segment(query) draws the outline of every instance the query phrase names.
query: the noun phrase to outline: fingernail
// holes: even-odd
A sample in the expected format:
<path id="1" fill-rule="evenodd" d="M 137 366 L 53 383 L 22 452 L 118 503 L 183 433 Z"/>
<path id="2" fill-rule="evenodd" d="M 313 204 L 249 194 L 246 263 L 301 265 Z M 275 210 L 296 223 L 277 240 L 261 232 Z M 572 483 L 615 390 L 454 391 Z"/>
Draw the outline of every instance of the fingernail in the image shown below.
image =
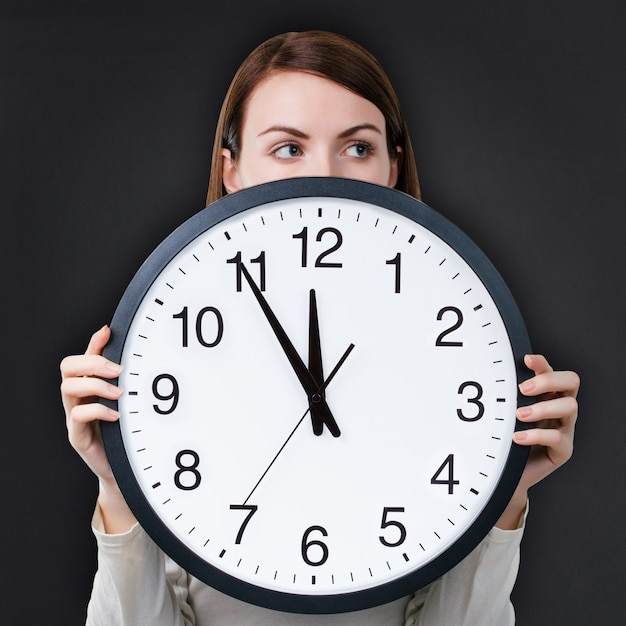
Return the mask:
<path id="1" fill-rule="evenodd" d="M 533 391 L 535 387 L 535 383 L 534 380 L 530 379 L 520 384 L 519 387 L 520 390 L 524 395 Z"/>
<path id="2" fill-rule="evenodd" d="M 115 420 L 119 419 L 119 412 L 112 409 L 108 408 L 107 413 L 109 417 L 113 420 Z"/>
<path id="3" fill-rule="evenodd" d="M 118 364 L 108 361 L 105 364 L 105 366 L 106 370 L 117 375 L 121 372 L 122 368 L 122 366 Z"/>
<path id="4" fill-rule="evenodd" d="M 527 432 L 523 431 L 516 431 L 514 434 L 514 441 L 519 443 L 527 439 L 528 435 Z"/>
<path id="5" fill-rule="evenodd" d="M 532 407 L 526 407 L 520 407 L 517 412 L 519 418 L 522 419 L 530 417 L 532 415 L 533 411 Z"/>

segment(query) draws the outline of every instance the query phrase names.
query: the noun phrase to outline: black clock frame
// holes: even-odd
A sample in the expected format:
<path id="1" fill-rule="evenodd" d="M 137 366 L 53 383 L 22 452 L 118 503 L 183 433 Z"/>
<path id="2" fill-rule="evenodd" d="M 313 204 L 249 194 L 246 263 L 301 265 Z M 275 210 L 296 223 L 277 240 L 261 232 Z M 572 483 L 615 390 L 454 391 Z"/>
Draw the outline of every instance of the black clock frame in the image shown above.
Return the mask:
<path id="1" fill-rule="evenodd" d="M 200 211 L 178 227 L 151 253 L 130 282 L 117 307 L 111 323 L 112 336 L 103 353 L 110 361 L 119 362 L 130 326 L 141 301 L 155 279 L 173 257 L 199 235 L 228 218 L 246 210 L 276 201 L 304 197 L 345 198 L 375 205 L 398 213 L 422 225 L 448 244 L 469 264 L 484 284 L 497 306 L 508 333 L 513 352 L 518 383 L 528 375 L 523 360 L 524 355 L 531 352 L 529 338 L 519 309 L 502 277 L 479 247 L 457 226 L 426 204 L 394 189 L 355 180 L 327 177 L 309 177 L 288 179 L 255 186 L 224 197 Z M 102 422 L 101 426 L 106 453 L 121 491 L 138 521 L 156 544 L 184 569 L 213 588 L 246 602 L 272 609 L 295 613 L 318 614 L 337 613 L 361 610 L 396 600 L 427 585 L 451 569 L 474 549 L 494 525 L 504 510 L 518 483 L 528 455 L 528 448 L 512 444 L 506 464 L 494 493 L 477 518 L 461 537 L 444 552 L 420 568 L 392 581 L 367 589 L 339 594 L 319 595 L 294 594 L 267 589 L 247 583 L 221 571 L 188 549 L 164 524 L 148 502 L 135 477 L 126 454 L 119 423 Z M 532 400 L 518 393 L 518 406 L 530 404 Z M 516 421 L 516 431 L 532 426 Z M 117 402 L 102 401 L 117 410 Z"/>

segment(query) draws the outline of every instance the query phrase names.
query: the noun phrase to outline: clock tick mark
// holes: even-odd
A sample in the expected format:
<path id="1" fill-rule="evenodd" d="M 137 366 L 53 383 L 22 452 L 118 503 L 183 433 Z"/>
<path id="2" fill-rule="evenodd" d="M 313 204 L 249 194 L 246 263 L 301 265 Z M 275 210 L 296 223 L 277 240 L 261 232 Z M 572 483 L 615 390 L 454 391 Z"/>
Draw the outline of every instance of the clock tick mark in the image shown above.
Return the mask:
<path id="1" fill-rule="evenodd" d="M 477 311 L 484 307 L 482 306 L 484 305 L 480 304 L 476 306 L 472 309 L 475 311 Z"/>
<path id="2" fill-rule="evenodd" d="M 374 225 L 375 229 L 377 227 L 379 222 L 379 218 L 377 218 L 375 223 Z"/>
<path id="3" fill-rule="evenodd" d="M 424 253 L 425 254 L 429 252 L 431 248 L 431 246 L 428 246 Z"/>
<path id="4" fill-rule="evenodd" d="M 320 208 L 322 207 L 318 208 L 318 217 L 321 218 L 322 216 L 322 208 Z"/>
<path id="5" fill-rule="evenodd" d="M 311 584 L 314 585 L 316 584 L 316 576 L 314 575 L 312 575 L 311 580 Z"/>
<path id="6" fill-rule="evenodd" d="M 371 578 L 372 576 L 373 578 L 373 574 L 371 568 L 368 568 L 368 570 Z"/>
<path id="7" fill-rule="evenodd" d="M 238 562 L 236 567 L 239 567 L 242 561 L 241 557 Z"/>
<path id="8" fill-rule="evenodd" d="M 157 303 L 157 304 L 161 306 L 163 305 L 163 301 L 157 298 L 156 297 L 154 301 Z"/>
<path id="9" fill-rule="evenodd" d="M 182 515 L 182 513 L 178 514 L 175 518 L 175 520 L 178 520 Z"/>
<path id="10" fill-rule="evenodd" d="M 489 458 L 493 460 L 495 460 L 495 456 L 489 454 L 485 455 L 488 457 L 486 458 Z"/>
<path id="11" fill-rule="evenodd" d="M 466 295 L 473 290 L 471 289 L 473 288 L 470 288 L 464 292 L 464 295 Z"/>
<path id="12" fill-rule="evenodd" d="M 141 429 L 139 429 L 131 431 L 133 435 L 134 434 L 142 432 Z"/>
<path id="13" fill-rule="evenodd" d="M 265 225 L 265 221 L 263 216 L 261 216 L 261 221 L 263 225 Z"/>
<path id="14" fill-rule="evenodd" d="M 480 475 L 484 477 L 488 477 L 488 475 L 482 472 L 479 472 Z"/>
<path id="15" fill-rule="evenodd" d="M 148 338 L 144 335 L 139 334 L 139 336 L 138 334 L 139 338 L 146 339 Z"/>
<path id="16" fill-rule="evenodd" d="M 242 226 L 245 232 L 247 232 L 247 228 L 245 224 L 246 223 L 242 223 Z"/>
<path id="17" fill-rule="evenodd" d="M 164 505 L 170 502 L 172 500 L 168 498 L 168 499 L 165 500 L 162 504 Z"/>
<path id="18" fill-rule="evenodd" d="M 441 539 L 440 535 L 436 532 L 434 532 L 435 536 L 439 539 Z"/>
<path id="19" fill-rule="evenodd" d="M 397 225 L 395 226 L 394 227 L 392 233 L 392 234 L 396 234 L 395 233 L 397 229 Z"/>
<path id="20" fill-rule="evenodd" d="M 214 247 L 211 242 L 207 242 L 211 249 L 214 250 Z"/>
<path id="21" fill-rule="evenodd" d="M 391 570 L 391 567 L 388 561 L 386 561 L 386 564 L 388 568 L 388 570 Z"/>
<path id="22" fill-rule="evenodd" d="M 143 467 L 143 471 L 146 471 L 152 469 L 153 466 L 148 466 L 144 468 Z"/>
<path id="23" fill-rule="evenodd" d="M 192 256 L 193 256 L 195 260 L 199 262 L 201 260 L 195 255 L 197 254 L 192 254 Z"/>
<path id="24" fill-rule="evenodd" d="M 166 282 L 166 284 L 170 289 L 174 290 L 174 287 L 170 284 Z"/>
<path id="25" fill-rule="evenodd" d="M 420 542 L 419 544 L 420 547 L 425 553 L 426 549 L 424 547 Z"/>
<path id="26" fill-rule="evenodd" d="M 163 483 L 159 482 L 158 482 L 152 485 L 153 490 L 154 489 L 158 488 Z"/>
<path id="27" fill-rule="evenodd" d="M 457 272 L 452 278 L 452 280 L 454 280 L 461 274 Z"/>
<path id="28" fill-rule="evenodd" d="M 281 210 L 279 213 L 281 221 L 285 221 L 284 220 L 283 212 Z"/>
<path id="29" fill-rule="evenodd" d="M 206 546 L 210 541 L 210 539 L 208 539 L 204 542 L 203 547 L 207 547 Z"/>
<path id="30" fill-rule="evenodd" d="M 195 527 L 191 528 L 191 530 L 189 530 L 188 534 L 191 535 L 195 529 Z"/>
<path id="31" fill-rule="evenodd" d="M 462 504 L 460 504 L 460 506 L 463 510 L 467 511 L 468 510 L 467 507 L 466 507 Z"/>
<path id="32" fill-rule="evenodd" d="M 439 266 L 441 266 L 445 263 L 446 259 L 445 257 L 439 264 Z"/>
<path id="33" fill-rule="evenodd" d="M 405 561 L 408 562 L 410 561 L 408 560 L 410 560 L 408 555 L 406 554 L 408 553 L 403 553 L 402 555 Z"/>
<path id="34" fill-rule="evenodd" d="M 225 231 L 224 234 L 227 240 L 230 240 L 231 238 L 230 233 L 229 235 L 228 231 Z"/>
<path id="35" fill-rule="evenodd" d="M 180 268 L 178 268 L 180 272 L 184 275 L 186 275 L 186 273 L 183 269 L 179 267 Z"/>
<path id="36" fill-rule="evenodd" d="M 504 403 L 506 400 L 506 398 L 498 398 L 495 400 L 499 403 Z"/>
<path id="37" fill-rule="evenodd" d="M 147 319 L 152 322 L 156 321 L 152 318 L 148 316 L 146 316 L 146 320 Z"/>
<path id="38" fill-rule="evenodd" d="M 415 239 L 415 235 L 411 235 L 408 241 L 408 243 L 412 244 Z"/>
<path id="39" fill-rule="evenodd" d="M 449 521 L 451 525 L 455 526 L 455 524 L 449 517 L 448 520 Z"/>
<path id="40" fill-rule="evenodd" d="M 476 489 L 472 488 L 471 487 L 470 492 L 473 493 L 475 495 L 479 495 L 479 493 Z"/>
<path id="41" fill-rule="evenodd" d="M 219 555 L 219 558 L 223 558 L 226 552 L 226 549 L 222 549 L 222 550 Z"/>
<path id="42" fill-rule="evenodd" d="M 128 394 L 130 396 L 137 396 L 138 394 L 138 392 L 136 391 L 129 391 Z"/>

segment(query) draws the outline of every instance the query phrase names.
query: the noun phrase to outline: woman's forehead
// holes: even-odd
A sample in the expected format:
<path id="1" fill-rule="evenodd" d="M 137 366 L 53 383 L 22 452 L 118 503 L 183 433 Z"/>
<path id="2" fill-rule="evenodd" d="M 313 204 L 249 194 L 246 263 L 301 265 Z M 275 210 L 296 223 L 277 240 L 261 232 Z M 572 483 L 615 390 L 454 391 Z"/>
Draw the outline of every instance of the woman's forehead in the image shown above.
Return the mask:
<path id="1" fill-rule="evenodd" d="M 326 126 L 335 126 L 343 128 L 346 124 L 350 126 L 369 124 L 384 131 L 385 123 L 383 113 L 372 102 L 327 78 L 305 72 L 293 71 L 281 71 L 272 73 L 255 86 L 248 100 L 244 117 L 244 126 L 252 127 L 260 133 L 273 126 L 283 126 L 297 128 L 306 132 L 304 128 L 322 123 Z"/>

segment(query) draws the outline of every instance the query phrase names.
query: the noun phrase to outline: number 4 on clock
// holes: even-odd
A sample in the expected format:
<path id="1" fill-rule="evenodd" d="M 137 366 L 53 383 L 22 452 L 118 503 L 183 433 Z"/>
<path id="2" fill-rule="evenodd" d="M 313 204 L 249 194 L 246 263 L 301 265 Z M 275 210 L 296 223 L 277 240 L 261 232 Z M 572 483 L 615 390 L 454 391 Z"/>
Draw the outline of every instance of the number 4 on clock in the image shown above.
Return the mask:
<path id="1" fill-rule="evenodd" d="M 454 479 L 454 454 L 449 454 L 448 456 L 432 477 L 431 480 L 431 484 L 439 484 L 448 486 L 448 493 L 453 495 L 454 485 L 458 485 L 459 481 Z M 447 467 L 447 478 L 440 478 L 445 471 Z"/>

